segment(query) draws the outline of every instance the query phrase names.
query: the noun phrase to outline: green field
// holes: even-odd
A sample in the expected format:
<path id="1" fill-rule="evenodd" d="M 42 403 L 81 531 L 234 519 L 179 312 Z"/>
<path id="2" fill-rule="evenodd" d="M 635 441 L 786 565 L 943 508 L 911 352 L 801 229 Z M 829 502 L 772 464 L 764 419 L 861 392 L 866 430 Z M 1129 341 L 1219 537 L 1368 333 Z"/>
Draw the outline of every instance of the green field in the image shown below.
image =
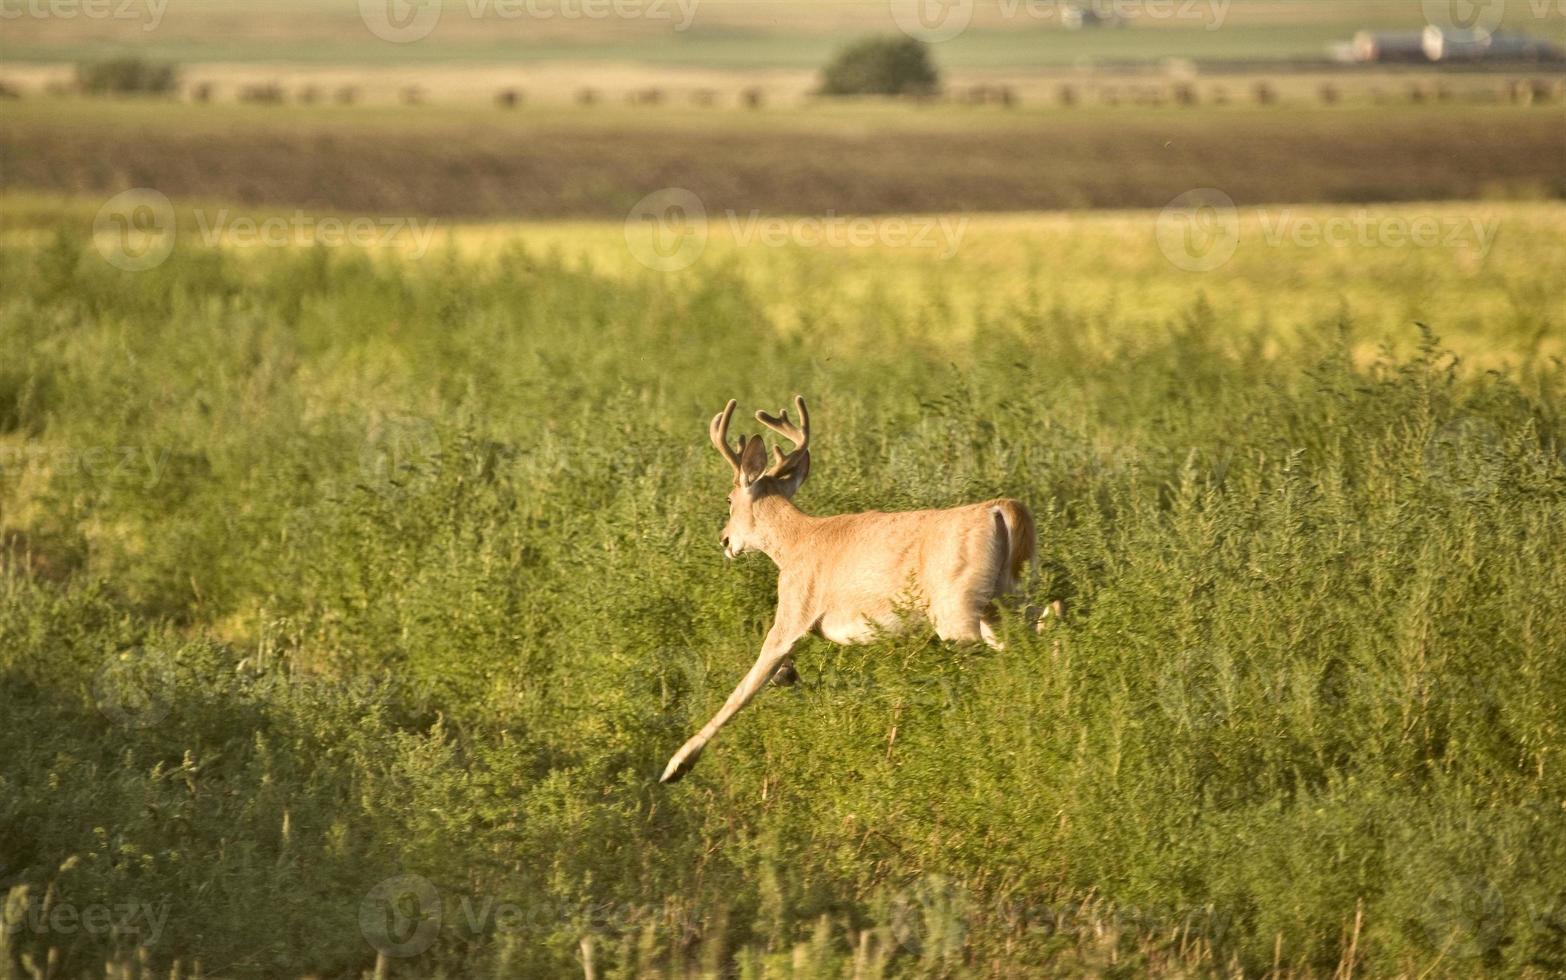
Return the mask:
<path id="1" fill-rule="evenodd" d="M 618 6 L 586 0 L 444 0 L 437 26 L 413 43 L 389 43 L 371 33 L 354 0 L 245 0 L 113 0 L 118 16 L 24 16 L 43 0 L 7 0 L 6 62 L 69 62 L 131 51 L 150 57 L 205 63 L 378 64 L 427 65 L 449 63 L 524 64 L 541 61 L 625 62 L 747 71 L 818 67 L 847 37 L 896 31 L 892 0 L 840 3 L 788 0 L 623 0 Z M 1348 39 L 1357 29 L 1418 30 L 1428 23 L 1423 0 L 1100 0 L 1098 7 L 1121 13 L 1127 28 L 1074 32 L 1061 29 L 1059 14 L 1066 4 L 1052 0 L 981 0 L 959 7 L 968 29 L 937 46 L 946 67 L 1026 72 L 1099 60 L 1322 58 L 1330 44 Z M 1504 9 L 1504 27 L 1558 39 L 1566 36 L 1566 15 L 1553 2 L 1519 0 Z"/>
<path id="2" fill-rule="evenodd" d="M 818 69 L 851 38 L 898 32 L 892 0 L 670 0 L 652 17 L 635 1 L 545 0 L 446 0 L 428 36 L 393 44 L 372 32 L 373 0 L 86 0 L 0 1 L 0 978 L 511 978 L 1268 977 L 1540 978 L 1566 975 L 1566 152 L 1558 67 L 1342 69 L 1319 60 L 1357 29 L 1419 30 L 1440 3 L 1404 0 L 1120 0 L 1126 28 L 1067 32 L 1057 2 L 978 0 L 966 31 L 931 46 L 945 95 L 925 102 L 814 99 Z M 811 638 L 795 650 L 802 683 L 763 691 L 677 786 L 657 784 L 665 763 L 753 663 L 776 601 L 776 570 L 764 556 L 721 557 L 729 476 L 705 429 L 726 398 L 775 412 L 799 392 L 811 402 L 813 468 L 797 502 L 814 515 L 1021 498 L 1038 518 L 1041 566 L 1028 600 L 1065 611 L 1039 636 L 1008 620 L 1004 651 L 949 645 L 921 633 L 847 649 Z M 72 95 L 76 64 L 129 55 L 179 63 L 182 87 L 166 99 Z M 1503 26 L 1566 43 L 1566 6 L 1512 0 Z M 973 85 L 1006 85 L 1014 105 L 963 105 Z"/>
<path id="3" fill-rule="evenodd" d="M 588 958 L 598 976 L 1558 976 L 1566 964 L 1566 371 L 1566 211 L 1558 202 L 1242 209 L 1234 258 L 1205 272 L 1183 271 L 1154 212 L 969 217 L 944 250 L 898 247 L 884 218 L 867 247 L 756 244 L 717 219 L 693 265 L 663 274 L 642 266 L 621 222 L 442 226 L 427 250 L 251 246 L 189 234 L 213 215 L 180 200 L 181 237 L 170 258 L 141 273 L 111 266 L 114 242 L 87 235 L 99 199 L 0 198 L 0 850 L 0 976 L 103 976 L 318 977 L 582 976 Z M 803 683 L 762 693 L 674 788 L 655 783 L 667 756 L 711 713 L 752 660 L 771 615 L 775 572 L 761 556 L 725 563 L 718 544 L 728 478 L 704 431 L 725 398 L 775 411 L 798 391 L 812 401 L 815 467 L 798 501 L 810 513 L 937 506 L 1011 494 L 1031 504 L 1041 530 L 1036 600 L 1063 599 L 1067 616 L 1040 637 L 1013 630 L 1004 653 L 953 647 L 919 635 L 843 649 L 812 639 L 797 652 Z M 1301 232 L 1345 217 L 1373 231 L 1339 247 Z M 1444 231 L 1421 246 L 1391 233 L 1421 221 Z"/>

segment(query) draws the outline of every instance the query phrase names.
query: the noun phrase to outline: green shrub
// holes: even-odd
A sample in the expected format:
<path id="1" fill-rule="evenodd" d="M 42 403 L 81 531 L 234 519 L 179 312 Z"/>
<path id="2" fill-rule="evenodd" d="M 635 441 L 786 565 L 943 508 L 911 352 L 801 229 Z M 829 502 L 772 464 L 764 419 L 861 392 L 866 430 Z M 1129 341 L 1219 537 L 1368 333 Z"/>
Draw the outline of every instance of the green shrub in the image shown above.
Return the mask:
<path id="1" fill-rule="evenodd" d="M 144 94 L 159 95 L 170 94 L 177 89 L 179 78 L 178 68 L 174 64 L 152 61 L 136 57 L 125 57 L 110 60 L 78 64 L 76 72 L 78 88 L 84 93 L 96 95 L 111 94 Z"/>
<path id="2" fill-rule="evenodd" d="M 939 77 L 926 44 L 911 38 L 868 38 L 842 51 L 823 71 L 819 93 L 826 95 L 869 95 L 920 96 L 934 94 L 939 88 Z"/>

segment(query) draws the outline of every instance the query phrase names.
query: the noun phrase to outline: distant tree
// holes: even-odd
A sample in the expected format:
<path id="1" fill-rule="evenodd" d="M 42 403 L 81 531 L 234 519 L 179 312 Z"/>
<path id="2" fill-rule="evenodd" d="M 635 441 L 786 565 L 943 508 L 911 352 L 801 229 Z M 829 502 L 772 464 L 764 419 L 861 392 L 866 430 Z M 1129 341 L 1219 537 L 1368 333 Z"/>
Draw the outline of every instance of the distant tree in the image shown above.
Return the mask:
<path id="1" fill-rule="evenodd" d="M 821 95 L 927 95 L 939 90 L 939 77 L 926 44 L 911 38 L 871 38 L 859 42 L 844 50 L 822 71 Z"/>
<path id="2" fill-rule="evenodd" d="M 79 89 L 86 94 L 169 94 L 178 86 L 178 68 L 172 64 L 150 61 L 135 57 L 126 57 L 106 61 L 82 63 L 77 66 L 76 76 Z"/>

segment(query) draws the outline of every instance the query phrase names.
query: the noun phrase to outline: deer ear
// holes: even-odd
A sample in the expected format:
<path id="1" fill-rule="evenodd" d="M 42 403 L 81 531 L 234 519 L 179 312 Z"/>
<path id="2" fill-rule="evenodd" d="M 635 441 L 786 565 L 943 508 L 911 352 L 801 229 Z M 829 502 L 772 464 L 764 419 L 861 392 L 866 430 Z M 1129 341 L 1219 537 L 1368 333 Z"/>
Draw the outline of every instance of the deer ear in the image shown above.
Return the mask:
<path id="1" fill-rule="evenodd" d="M 787 465 L 779 470 L 775 475 L 779 481 L 783 495 L 791 499 L 808 476 L 810 469 L 810 455 L 807 451 L 791 458 Z"/>
<path id="2" fill-rule="evenodd" d="M 740 453 L 740 468 L 741 484 L 747 486 L 753 483 L 763 475 L 767 467 L 767 458 L 765 445 L 758 435 L 745 441 Z"/>

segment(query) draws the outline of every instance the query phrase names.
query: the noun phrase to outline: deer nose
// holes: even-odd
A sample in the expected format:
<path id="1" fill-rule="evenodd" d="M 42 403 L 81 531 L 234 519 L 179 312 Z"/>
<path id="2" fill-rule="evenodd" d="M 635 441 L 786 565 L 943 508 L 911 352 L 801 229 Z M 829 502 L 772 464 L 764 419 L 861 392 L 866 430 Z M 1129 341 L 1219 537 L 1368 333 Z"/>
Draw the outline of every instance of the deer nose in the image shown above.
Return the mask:
<path id="1" fill-rule="evenodd" d="M 726 553 L 729 549 L 729 539 L 728 535 L 721 535 L 721 543 Z"/>

